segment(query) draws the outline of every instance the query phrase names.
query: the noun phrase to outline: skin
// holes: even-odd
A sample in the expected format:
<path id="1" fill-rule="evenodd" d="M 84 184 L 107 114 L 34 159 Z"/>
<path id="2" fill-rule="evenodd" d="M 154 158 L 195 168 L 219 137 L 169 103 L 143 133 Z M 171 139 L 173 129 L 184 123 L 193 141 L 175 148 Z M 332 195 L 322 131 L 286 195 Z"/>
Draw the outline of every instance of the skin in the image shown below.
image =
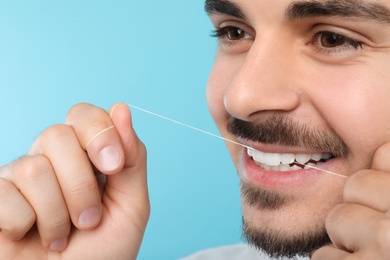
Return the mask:
<path id="1" fill-rule="evenodd" d="M 297 123 L 340 138 L 348 148 L 347 155 L 337 157 L 326 165 L 327 170 L 343 174 L 349 178 L 336 177 L 320 171 L 312 171 L 299 180 L 283 184 L 282 177 L 271 183 L 254 182 L 253 187 L 291 198 L 280 208 L 262 210 L 243 201 L 243 213 L 253 229 L 260 229 L 265 223 L 269 230 L 280 230 L 288 237 L 306 230 L 313 230 L 324 224 L 333 244 L 314 251 L 312 259 L 342 259 L 352 257 L 359 259 L 385 259 L 389 254 L 389 218 L 390 154 L 390 107 L 388 103 L 390 96 L 390 25 L 363 19 L 347 19 L 340 17 L 315 17 L 286 21 L 285 10 L 292 1 L 232 0 L 247 17 L 243 19 L 222 13 L 210 13 L 210 18 L 216 28 L 230 26 L 243 30 L 246 37 L 230 39 L 225 35 L 220 37 L 215 62 L 207 88 L 207 97 L 210 111 L 222 135 L 227 138 L 244 143 L 226 130 L 230 116 L 257 124 L 275 115 L 290 119 Z M 0 208 L 5 209 L 0 211 L 0 259 L 11 259 L 51 259 L 64 258 L 135 259 L 140 245 L 149 214 L 149 205 L 146 180 L 146 149 L 131 127 L 131 116 L 127 105 L 117 103 L 108 112 L 88 104 L 78 104 L 69 111 L 64 125 L 51 126 L 39 136 L 26 156 L 0 168 Z M 330 31 L 353 39 L 362 43 L 363 48 L 355 48 L 350 45 L 323 47 L 317 32 Z M 245 149 L 236 145 L 226 144 L 242 182 L 251 182 L 246 177 L 247 169 L 243 160 Z M 312 148 L 297 146 L 291 147 L 274 144 L 252 143 L 252 145 L 269 152 L 314 152 Z M 114 150 L 99 158 L 99 151 L 108 146 L 114 147 Z M 257 169 L 258 175 L 267 176 L 275 173 Z M 390 1 L 378 1 L 389 8 Z M 108 154 L 117 154 L 117 158 L 108 158 Z M 107 182 L 101 181 L 101 176 L 106 176 Z M 87 215 L 79 218 L 86 209 Z M 117 243 L 109 243 L 114 237 Z M 104 166 L 103 161 L 112 163 Z M 110 244 L 109 248 L 100 246 Z"/>
<path id="2" fill-rule="evenodd" d="M 286 185 L 254 183 L 260 188 L 292 198 L 284 207 L 274 210 L 266 210 L 255 207 L 243 200 L 243 213 L 246 220 L 251 223 L 252 229 L 266 229 L 280 232 L 282 236 L 288 237 L 306 230 L 313 230 L 326 221 L 328 231 L 335 244 L 344 249 L 346 240 L 349 245 L 347 249 L 365 255 L 363 251 L 357 250 L 354 240 L 365 238 L 383 222 L 371 225 L 363 224 L 367 220 L 362 215 L 369 216 L 365 209 L 376 216 L 376 220 L 388 220 L 384 214 L 389 210 L 388 204 L 380 201 L 387 196 L 377 187 L 390 185 L 387 178 L 380 178 L 389 167 L 388 152 L 390 107 L 387 102 L 390 97 L 390 80 L 388 76 L 390 71 L 390 26 L 364 19 L 346 19 L 342 17 L 316 17 L 286 21 L 285 10 L 292 1 L 230 1 L 237 4 L 246 18 L 242 19 L 223 13 L 215 12 L 210 13 L 210 18 L 216 29 L 230 26 L 244 30 L 240 37 L 229 37 L 223 34 L 219 39 L 219 45 L 207 89 L 209 109 L 223 137 L 235 140 L 235 136 L 229 133 L 226 128 L 230 116 L 257 124 L 276 114 L 310 128 L 314 126 L 321 132 L 337 135 L 348 147 L 348 156 L 335 158 L 326 169 L 351 177 L 346 180 L 318 171 L 316 176 Z M 323 46 L 321 38 L 312 36 L 321 31 L 334 32 L 363 42 L 363 47 L 358 49 L 347 45 L 339 46 L 335 45 Z M 227 143 L 228 149 L 242 181 L 249 182 L 245 177 L 247 170 L 242 158 L 246 148 Z M 275 144 L 255 144 L 267 151 L 281 153 L 293 150 L 301 152 L 309 149 L 304 147 L 286 147 Z M 335 254 L 340 251 L 333 249 L 325 249 L 314 256 L 320 259 L 328 250 Z M 360 192 L 372 174 L 376 176 L 375 180 L 370 179 L 371 186 L 363 189 L 365 193 Z M 377 203 L 387 204 L 378 211 Z M 385 5 L 390 8 L 390 1 L 381 1 Z M 364 207 L 353 205 L 364 201 Z M 261 175 L 277 174 L 261 171 Z"/>
<path id="3" fill-rule="evenodd" d="M 51 126 L 38 137 L 28 153 L 22 158 L 0 169 L 0 205 L 2 209 L 0 216 L 0 225 L 2 229 L 0 236 L 0 259 L 91 259 L 135 259 L 139 249 L 150 211 L 146 180 L 146 149 L 132 129 L 130 111 L 126 105 L 118 103 L 112 107 L 108 113 L 100 108 L 87 104 L 78 104 L 71 109 L 66 117 L 67 124 Z M 105 159 L 100 158 L 99 153 L 107 147 L 112 147 L 110 154 L 117 156 L 108 157 L 104 154 Z M 115 127 L 102 132 L 113 124 Z M 102 173 L 106 178 L 106 182 L 102 181 Z M 104 248 L 100 245 L 111 245 Z M 103 164 L 108 160 L 111 164 Z"/>

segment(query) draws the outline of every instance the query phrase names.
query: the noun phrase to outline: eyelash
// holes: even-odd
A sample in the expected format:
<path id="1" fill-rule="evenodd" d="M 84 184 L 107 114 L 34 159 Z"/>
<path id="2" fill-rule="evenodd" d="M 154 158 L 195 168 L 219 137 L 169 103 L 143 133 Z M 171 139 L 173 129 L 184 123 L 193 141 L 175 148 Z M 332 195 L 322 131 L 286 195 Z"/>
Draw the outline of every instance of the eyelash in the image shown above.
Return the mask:
<path id="1" fill-rule="evenodd" d="M 361 42 L 340 34 L 330 31 L 320 31 L 312 34 L 312 39 L 308 45 L 312 46 L 318 53 L 326 55 L 344 55 L 351 51 L 356 50 L 362 49 L 365 45 Z M 217 38 L 220 45 L 228 47 L 232 45 L 236 44 L 242 40 L 245 40 L 245 38 L 236 40 L 226 39 L 230 30 L 238 30 L 243 33 L 248 34 L 243 30 L 238 27 L 234 26 L 224 26 L 226 27 L 217 28 L 212 32 L 211 37 Z M 333 47 L 327 47 L 321 46 L 321 37 L 324 37 L 327 33 L 329 38 L 331 36 L 335 37 L 339 40 L 345 42 L 341 45 Z"/>
<path id="2" fill-rule="evenodd" d="M 235 28 L 231 26 L 226 26 L 228 27 L 216 28 L 216 29 L 212 31 L 211 37 L 216 38 L 220 38 L 226 35 L 228 30 L 231 29 Z"/>

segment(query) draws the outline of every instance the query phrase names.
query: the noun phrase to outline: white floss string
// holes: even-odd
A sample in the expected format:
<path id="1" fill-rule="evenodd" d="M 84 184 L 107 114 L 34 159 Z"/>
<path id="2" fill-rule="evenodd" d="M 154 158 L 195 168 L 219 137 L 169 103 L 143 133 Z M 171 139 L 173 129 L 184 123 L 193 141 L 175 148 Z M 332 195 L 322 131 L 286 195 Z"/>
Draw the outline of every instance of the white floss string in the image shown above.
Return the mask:
<path id="1" fill-rule="evenodd" d="M 194 130 L 205 134 L 225 141 L 244 147 L 248 149 L 253 149 L 252 147 L 243 145 L 243 144 L 237 142 L 220 136 L 192 126 L 173 119 L 167 117 L 150 111 L 130 104 L 126 104 L 132 108 L 146 113 L 154 116 L 174 123 Z M 343 178 L 347 178 L 347 176 L 333 172 L 318 168 L 314 166 L 306 165 L 303 166 L 314 169 L 319 170 L 328 174 Z"/>
<path id="2" fill-rule="evenodd" d="M 87 149 L 88 147 L 88 146 L 91 142 L 92 141 L 97 137 L 101 135 L 103 133 L 113 128 L 114 128 L 113 124 L 112 126 L 108 127 L 105 129 L 104 129 L 95 135 L 87 142 L 86 147 Z"/>

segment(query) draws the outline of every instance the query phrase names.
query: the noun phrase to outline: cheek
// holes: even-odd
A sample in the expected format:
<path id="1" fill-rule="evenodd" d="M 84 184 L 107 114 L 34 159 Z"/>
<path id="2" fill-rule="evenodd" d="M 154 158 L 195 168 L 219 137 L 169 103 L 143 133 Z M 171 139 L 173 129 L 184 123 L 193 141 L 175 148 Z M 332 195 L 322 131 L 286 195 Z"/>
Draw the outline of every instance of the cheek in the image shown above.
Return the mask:
<path id="1" fill-rule="evenodd" d="M 236 72 L 239 65 L 235 66 L 233 62 L 222 59 L 217 57 L 209 78 L 206 91 L 207 102 L 210 113 L 218 129 L 223 137 L 228 139 L 235 140 L 235 137 L 227 131 L 227 126 L 229 118 L 229 115 L 225 108 L 224 101 L 224 96 L 226 91 Z M 228 141 L 226 144 L 233 161 L 236 166 L 239 164 L 239 152 L 242 147 L 233 144 Z"/>
<path id="2" fill-rule="evenodd" d="M 208 107 L 211 114 L 219 129 L 221 123 L 225 120 L 226 116 L 226 111 L 224 108 L 223 100 L 225 89 L 226 83 L 222 73 L 215 65 L 211 72 L 208 82 L 206 91 L 206 95 Z"/>
<path id="3" fill-rule="evenodd" d="M 206 93 L 208 107 L 211 114 L 217 126 L 223 135 L 227 134 L 225 133 L 226 126 L 229 115 L 226 110 L 224 104 L 224 96 L 229 84 L 234 76 L 236 71 L 232 63 L 218 57 L 218 53 L 216 59 L 208 81 Z"/>
<path id="4" fill-rule="evenodd" d="M 343 140 L 349 148 L 353 158 L 359 158 L 361 166 L 370 166 L 371 159 L 376 149 L 385 142 L 390 141 L 390 107 L 387 102 L 390 98 L 390 80 L 374 69 L 374 66 L 365 66 L 364 69 L 351 68 L 342 71 L 342 73 L 335 71 L 332 73 L 324 73 L 323 78 L 315 80 L 318 82 L 326 82 L 326 85 L 320 86 L 318 91 L 314 94 L 317 107 L 319 108 L 329 124 Z"/>

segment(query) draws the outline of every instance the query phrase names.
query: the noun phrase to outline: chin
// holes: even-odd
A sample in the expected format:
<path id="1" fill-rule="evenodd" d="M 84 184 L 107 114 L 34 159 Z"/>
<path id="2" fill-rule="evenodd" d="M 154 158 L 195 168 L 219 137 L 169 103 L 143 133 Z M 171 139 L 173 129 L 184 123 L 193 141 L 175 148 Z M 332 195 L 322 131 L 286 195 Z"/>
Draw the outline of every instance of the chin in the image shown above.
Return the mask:
<path id="1" fill-rule="evenodd" d="M 311 229 L 306 229 L 296 230 L 293 232 L 289 232 L 280 227 L 280 228 L 275 227 L 275 228 L 265 226 L 261 227 L 247 220 L 243 216 L 243 236 L 251 247 L 252 246 L 270 256 L 271 258 L 276 259 L 285 257 L 292 258 L 300 256 L 305 257 L 309 256 L 316 250 L 325 245 L 332 244 L 323 226 L 319 226 Z"/>
<path id="2" fill-rule="evenodd" d="M 250 245 L 264 252 L 273 258 L 303 256 L 307 256 L 317 249 L 331 243 L 325 229 L 325 220 L 328 211 L 335 205 L 327 200 L 328 204 L 316 202 L 315 198 L 307 201 L 303 198 L 298 198 L 294 196 L 252 187 L 241 182 L 243 218 L 243 236 Z M 318 207 L 322 204 L 322 208 Z"/>

